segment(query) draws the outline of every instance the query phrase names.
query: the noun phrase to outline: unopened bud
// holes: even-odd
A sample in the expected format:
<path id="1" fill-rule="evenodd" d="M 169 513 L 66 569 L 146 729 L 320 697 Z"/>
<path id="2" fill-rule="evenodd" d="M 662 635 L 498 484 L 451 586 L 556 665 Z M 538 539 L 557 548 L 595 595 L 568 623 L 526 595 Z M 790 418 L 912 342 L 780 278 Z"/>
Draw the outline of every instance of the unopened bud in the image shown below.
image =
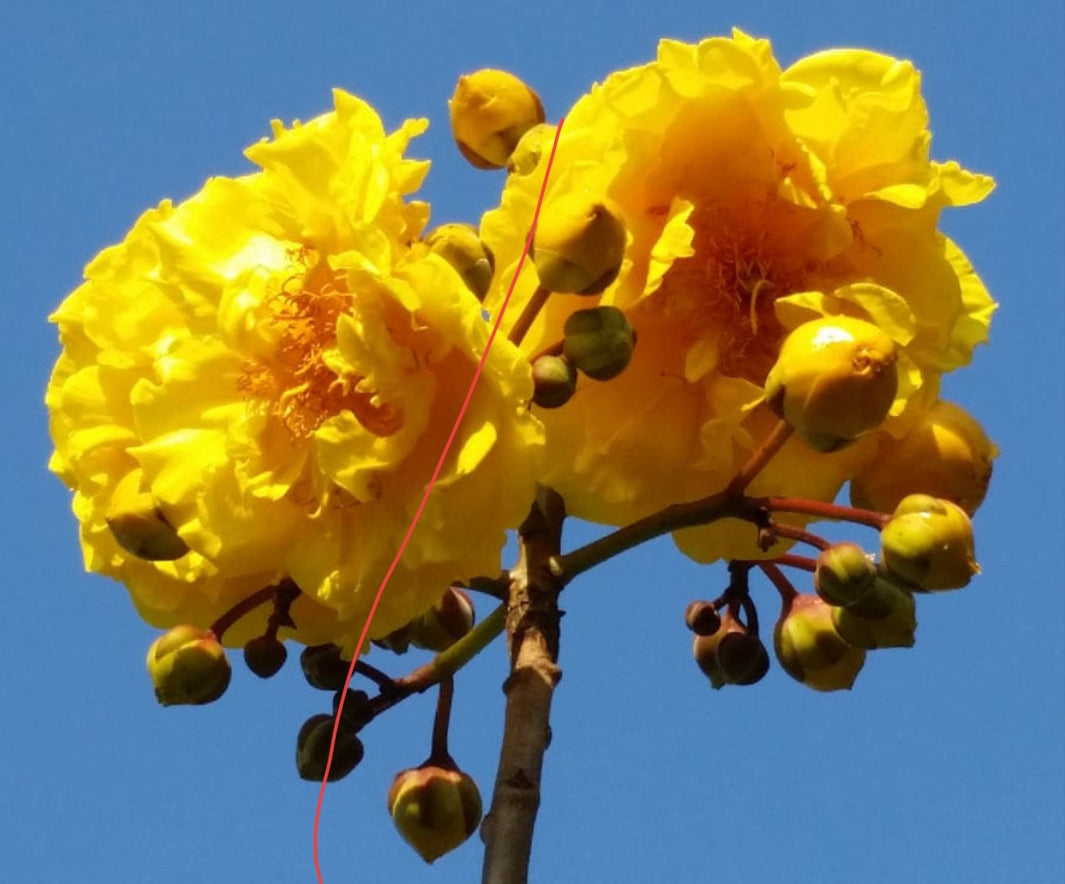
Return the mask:
<path id="1" fill-rule="evenodd" d="M 444 651 L 464 636 L 472 629 L 475 622 L 475 609 L 470 596 L 462 588 L 451 586 L 435 604 L 412 623 L 411 642 L 417 647 L 438 652 Z"/>
<path id="2" fill-rule="evenodd" d="M 283 643 L 273 635 L 262 635 L 248 641 L 245 645 L 243 650 L 245 662 L 250 671 L 262 678 L 269 678 L 276 674 L 283 666 L 287 658 L 287 651 Z"/>
<path id="3" fill-rule="evenodd" d="M 381 638 L 372 640 L 373 644 L 386 650 L 391 651 L 396 654 L 404 654 L 408 651 L 412 641 L 412 633 L 413 627 L 412 623 L 407 623 Z"/>
<path id="4" fill-rule="evenodd" d="M 538 95 L 518 78 L 507 72 L 491 69 L 484 69 L 459 78 L 454 94 L 448 105 L 450 114 L 452 133 L 459 149 L 465 158 L 477 168 L 492 169 L 504 167 L 521 138 L 530 128 L 545 121 L 544 110 Z"/>
<path id="5" fill-rule="evenodd" d="M 574 394 L 577 381 L 577 371 L 574 365 L 563 356 L 542 355 L 532 363 L 532 374 L 534 386 L 533 403 L 543 408 L 557 408 L 565 404 Z"/>
<path id="6" fill-rule="evenodd" d="M 528 130 L 524 133 L 508 159 L 507 169 L 510 174 L 521 176 L 528 175 L 535 171 L 543 157 L 549 153 L 556 131 L 556 126 L 545 123 L 539 123 Z"/>
<path id="7" fill-rule="evenodd" d="M 213 632 L 186 625 L 180 625 L 167 631 L 152 644 L 147 655 L 147 666 L 159 703 L 163 705 L 200 705 L 215 701 L 224 693 L 230 681 L 231 671 L 224 649 Z"/>
<path id="8" fill-rule="evenodd" d="M 900 502 L 892 518 L 881 531 L 881 554 L 884 565 L 889 571 L 922 590 L 941 590 L 965 587 L 979 570 L 975 560 L 973 533 L 969 517 L 962 508 L 952 502 L 921 495 L 911 495 Z"/>
<path id="9" fill-rule="evenodd" d="M 747 632 L 746 627 L 732 616 L 727 610 L 721 618 L 721 627 L 711 635 L 696 635 L 693 644 L 693 654 L 697 663 L 716 690 L 727 684 L 750 685 L 762 679 L 769 669 L 768 653 L 758 637 Z"/>
<path id="10" fill-rule="evenodd" d="M 342 727 L 337 730 L 331 765 L 329 761 L 330 746 L 333 742 L 334 716 L 326 714 L 316 714 L 305 721 L 298 733 L 296 751 L 296 765 L 299 776 L 303 779 L 320 783 L 325 776 L 327 764 L 329 764 L 329 782 L 341 779 L 349 774 L 363 758 L 364 750 L 362 742 L 353 732 Z"/>
<path id="11" fill-rule="evenodd" d="M 822 550 L 817 559 L 814 575 L 814 584 L 818 595 L 830 605 L 845 606 L 853 603 L 873 587 L 877 573 L 876 566 L 861 547 L 854 543 L 841 542 Z"/>
<path id="12" fill-rule="evenodd" d="M 334 691 L 341 690 L 346 683 L 351 661 L 343 659 L 340 648 L 333 643 L 306 647 L 301 654 L 300 659 L 301 668 L 307 681 L 312 687 L 322 690 Z"/>
<path id="13" fill-rule="evenodd" d="M 971 516 L 983 501 L 992 473 L 992 463 L 998 452 L 977 421 L 959 406 L 940 399 L 921 415 L 903 438 L 897 440 L 883 433 L 875 459 L 850 482 L 850 499 L 855 506 L 891 513 L 903 498 L 912 493 L 923 493 L 954 502 Z"/>
<path id="14" fill-rule="evenodd" d="M 888 579 L 878 578 L 871 589 L 852 605 L 844 608 L 837 607 L 832 609 L 833 623 L 840 636 L 850 645 L 868 650 L 895 647 L 912 647 L 915 641 L 916 620 L 914 599 L 911 593 Z"/>
<path id="15" fill-rule="evenodd" d="M 786 602 L 783 611 L 774 631 L 774 646 L 777 657 L 785 671 L 798 681 L 816 690 L 827 691 L 850 689 L 865 662 L 865 651 L 855 647 L 840 636 L 833 623 L 833 608 L 819 597 L 806 594 L 798 594 Z"/>
<path id="16" fill-rule="evenodd" d="M 341 728 L 355 733 L 367 725 L 374 717 L 374 713 L 369 696 L 365 691 L 349 688 L 346 692 L 338 690 L 333 696 L 333 716 L 335 717 L 340 706 L 341 697 L 345 700 L 341 712 Z"/>
<path id="17" fill-rule="evenodd" d="M 123 478 L 115 488 L 106 517 L 107 523 L 117 543 L 126 551 L 139 558 L 150 561 L 168 561 L 182 558 L 190 549 L 174 528 L 167 520 L 152 494 L 141 487 L 142 471 L 135 470 Z"/>
<path id="18" fill-rule="evenodd" d="M 597 201 L 579 194 L 567 194 L 548 201 L 544 207 L 537 225 L 530 256 L 536 267 L 541 286 L 552 292 L 592 295 L 601 293 L 617 278 L 623 261 L 627 236 L 619 208 L 604 200 Z"/>
<path id="19" fill-rule="evenodd" d="M 594 308 L 579 310 L 570 315 L 565 322 L 563 351 L 564 355 L 577 369 L 594 380 L 605 381 L 617 376 L 628 366 L 632 356 L 636 339 L 635 332 L 622 311 L 612 306 L 599 306 Z"/>
<path id="20" fill-rule="evenodd" d="M 783 342 L 777 361 L 768 374 L 765 385 L 766 402 L 777 415 L 787 421 L 810 446 L 819 451 L 832 451 L 846 446 L 862 435 L 880 425 L 888 413 L 897 393 L 896 347 L 892 339 L 871 323 L 845 316 L 835 316 L 807 322 L 794 329 Z"/>
<path id="21" fill-rule="evenodd" d="M 445 260 L 457 271 L 473 294 L 482 302 L 491 287 L 495 264 L 493 253 L 481 240 L 475 228 L 468 224 L 451 223 L 439 226 L 425 236 L 424 240 L 430 251 L 441 256 Z"/>
<path id="22" fill-rule="evenodd" d="M 396 776 L 388 793 L 387 800 L 389 812 L 399 833 L 428 864 L 464 843 L 476 830 L 482 815 L 481 797 L 474 781 L 463 771 L 427 764 L 421 767 L 404 771 Z"/>
<path id="23" fill-rule="evenodd" d="M 710 602 L 698 600 L 690 603 L 685 612 L 685 623 L 692 632 L 699 636 L 710 636 L 717 632 L 722 623 L 721 619 L 717 611 Z"/>

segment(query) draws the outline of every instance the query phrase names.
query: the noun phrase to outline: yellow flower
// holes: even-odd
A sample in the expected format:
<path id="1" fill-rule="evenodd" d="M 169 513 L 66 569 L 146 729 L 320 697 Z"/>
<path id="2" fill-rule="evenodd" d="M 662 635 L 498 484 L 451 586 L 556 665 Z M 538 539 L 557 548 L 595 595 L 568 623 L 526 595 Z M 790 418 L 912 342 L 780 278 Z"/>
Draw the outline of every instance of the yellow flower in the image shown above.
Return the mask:
<path id="1" fill-rule="evenodd" d="M 766 432 L 764 380 L 789 329 L 821 316 L 847 315 L 876 324 L 898 347 L 899 389 L 884 430 L 909 421 L 936 396 L 938 374 L 969 362 L 973 347 L 985 340 L 994 304 L 960 249 L 935 229 L 941 208 L 980 201 L 992 190 L 992 179 L 928 159 L 930 138 L 918 71 L 908 62 L 863 50 L 824 51 L 781 70 L 768 43 L 738 32 L 692 45 L 662 40 L 655 62 L 608 76 L 567 113 L 544 205 L 577 194 L 617 206 L 630 235 L 621 272 L 598 301 L 624 310 L 639 339 L 626 372 L 605 384 L 581 380 L 572 399 L 561 408 L 540 412 L 548 433 L 546 481 L 562 493 L 572 514 L 607 523 L 621 524 L 677 501 L 694 499 L 724 487 Z M 816 453 L 793 439 L 750 490 L 830 499 L 876 448 L 869 439 L 832 455 Z M 500 205 L 482 220 L 482 237 L 497 258 L 498 275 L 486 305 L 497 308 L 524 245 L 547 155 L 510 173 Z M 702 561 L 729 554 L 758 555 L 749 526 L 728 523 L 678 532 L 681 548 Z M 566 316 L 588 305 L 589 297 L 553 294 L 524 340 L 523 349 L 534 355 L 560 341 Z M 508 310 L 512 323 L 536 286 L 535 268 L 525 265 Z"/>
<path id="2" fill-rule="evenodd" d="M 123 580 L 144 619 L 160 627 L 182 622 L 205 626 L 249 593 L 290 576 L 304 593 L 292 606 L 293 636 L 309 644 L 352 643 L 381 580 L 407 531 L 488 340 L 479 302 L 446 260 L 414 245 L 428 218 L 428 206 L 404 198 L 417 189 L 429 165 L 402 157 L 410 139 L 424 130 L 425 121 L 410 121 L 388 135 L 372 107 L 337 90 L 334 111 L 288 129 L 275 121 L 273 138 L 246 151 L 262 170 L 241 178 L 211 178 L 199 193 L 178 206 L 166 201 L 143 215 L 123 242 L 102 252 L 86 269 L 86 280 L 54 313 L 64 347 L 46 394 L 56 450 L 50 465 L 72 489 L 87 569 Z M 534 493 L 534 461 L 543 430 L 525 406 L 532 394 L 531 369 L 516 348 L 500 339 L 493 345 L 476 392 L 420 523 L 379 607 L 372 635 L 385 635 L 430 606 L 453 581 L 498 570 L 505 529 L 518 525 Z M 268 607 L 228 630 L 224 642 L 235 646 L 261 631 Z M 108 522 L 108 516 L 130 535 L 122 546 Z M 139 543 L 167 557 L 134 556 Z"/>

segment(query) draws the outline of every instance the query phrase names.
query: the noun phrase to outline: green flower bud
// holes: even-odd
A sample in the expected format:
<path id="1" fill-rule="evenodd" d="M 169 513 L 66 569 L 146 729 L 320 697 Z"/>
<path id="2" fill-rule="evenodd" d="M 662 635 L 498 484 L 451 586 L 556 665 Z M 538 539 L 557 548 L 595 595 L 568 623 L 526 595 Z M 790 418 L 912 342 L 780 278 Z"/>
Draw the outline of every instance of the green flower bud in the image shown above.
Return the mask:
<path id="1" fill-rule="evenodd" d="M 105 518 L 115 540 L 124 550 L 139 558 L 150 561 L 168 561 L 182 558 L 190 549 L 165 517 L 151 493 L 141 487 L 142 471 L 135 470 L 123 478 L 116 487 Z"/>
<path id="2" fill-rule="evenodd" d="M 213 632 L 186 625 L 180 625 L 167 631 L 152 644 L 147 655 L 147 666 L 159 703 L 163 705 L 200 705 L 215 701 L 224 693 L 230 681 L 231 671 L 224 649 Z"/>
<path id="3" fill-rule="evenodd" d="M 768 671 L 769 663 L 768 654 L 761 640 L 746 631 L 744 626 L 727 611 L 721 617 L 721 627 L 711 635 L 696 635 L 693 644 L 693 654 L 697 663 L 716 690 L 727 684 L 749 685 L 761 680 Z"/>
<path id="4" fill-rule="evenodd" d="M 475 228 L 468 224 L 451 223 L 439 226 L 425 236 L 424 240 L 430 251 L 441 256 L 457 271 L 473 294 L 482 302 L 491 287 L 495 265 L 494 257 L 490 249 L 482 242 Z"/>
<path id="5" fill-rule="evenodd" d="M 998 452 L 977 421 L 959 406 L 941 400 L 936 402 L 920 416 L 904 437 L 898 440 L 883 433 L 875 459 L 850 482 L 850 499 L 855 506 L 885 512 L 892 512 L 906 495 L 921 492 L 956 503 L 971 516 L 983 500 L 992 474 L 992 463 Z"/>
<path id="6" fill-rule="evenodd" d="M 364 691 L 349 688 L 346 692 L 339 690 L 333 696 L 333 717 L 335 717 L 340 706 L 341 697 L 345 698 L 341 714 L 341 728 L 356 733 L 368 724 L 375 717 L 368 694 Z"/>
<path id="7" fill-rule="evenodd" d="M 856 601 L 872 588 L 877 575 L 876 567 L 861 547 L 854 543 L 844 542 L 833 545 L 819 553 L 814 574 L 814 584 L 818 595 L 830 605 L 845 606 Z"/>
<path id="8" fill-rule="evenodd" d="M 404 771 L 396 776 L 388 793 L 387 802 L 390 814 L 399 833 L 428 864 L 459 846 L 477 830 L 482 814 L 481 798 L 474 780 L 459 770 L 427 764 L 420 767 Z"/>
<path id="9" fill-rule="evenodd" d="M 844 608 L 832 608 L 833 623 L 840 636 L 850 645 L 868 650 L 893 647 L 912 647 L 915 641 L 916 620 L 914 599 L 911 593 L 887 579 L 877 577 L 872 588 L 853 604 Z"/>
<path id="10" fill-rule="evenodd" d="M 326 770 L 334 726 L 334 716 L 326 714 L 316 714 L 305 721 L 298 734 L 296 749 L 296 766 L 300 778 L 321 783 Z M 333 753 L 332 763 L 329 767 L 329 782 L 340 780 L 349 774 L 363 758 L 364 750 L 362 742 L 353 732 L 342 727 L 337 732 Z"/>
<path id="11" fill-rule="evenodd" d="M 717 632 L 722 623 L 721 619 L 715 608 L 710 602 L 697 600 L 690 603 L 685 612 L 685 623 L 692 632 L 699 636 L 710 636 Z"/>
<path id="12" fill-rule="evenodd" d="M 797 434 L 816 450 L 828 452 L 842 448 L 881 424 L 888 413 L 897 393 L 896 346 L 890 338 L 871 323 L 845 316 L 835 316 L 804 323 L 792 331 L 782 344 L 778 360 L 768 374 L 765 385 L 766 402 L 775 413 L 793 426 Z"/>
<path id="13" fill-rule="evenodd" d="M 567 194 L 545 202 L 537 227 L 529 256 L 535 264 L 541 286 L 551 292 L 593 295 L 603 292 L 618 276 L 624 256 L 627 236 L 620 210 L 609 201 L 597 201 L 579 194 Z"/>
<path id="14" fill-rule="evenodd" d="M 579 370 L 592 379 L 602 381 L 608 380 L 620 374 L 630 362 L 636 341 L 636 334 L 622 311 L 612 306 L 600 306 L 594 308 L 579 310 L 570 315 L 565 322 L 563 350 L 565 358 Z"/>
<path id="15" fill-rule="evenodd" d="M 470 597 L 462 588 L 451 586 L 435 604 L 412 623 L 411 642 L 417 647 L 438 652 L 444 651 L 469 632 L 475 623 L 475 609 Z"/>
<path id="16" fill-rule="evenodd" d="M 283 643 L 278 640 L 275 635 L 262 635 L 248 641 L 245 645 L 243 650 L 245 662 L 250 671 L 264 679 L 272 677 L 282 668 L 287 658 L 287 651 Z"/>
<path id="17" fill-rule="evenodd" d="M 448 103 L 453 137 L 462 155 L 476 168 L 493 169 L 504 167 L 521 138 L 530 128 L 545 121 L 544 109 L 538 95 L 518 78 L 507 72 L 491 69 L 484 69 L 459 78 L 453 97 Z"/>
<path id="18" fill-rule="evenodd" d="M 351 661 L 342 658 L 339 646 L 332 644 L 305 647 L 300 657 L 300 664 L 307 682 L 313 687 L 322 690 L 336 691 L 342 689 L 346 683 Z"/>
<path id="19" fill-rule="evenodd" d="M 884 565 L 889 571 L 917 587 L 927 590 L 941 590 L 965 587 L 980 568 L 975 562 L 974 543 L 971 522 L 963 509 L 952 502 L 921 495 L 911 495 L 900 502 L 892 518 L 881 531 L 881 554 Z"/>
<path id="20" fill-rule="evenodd" d="M 532 374 L 534 386 L 533 403 L 543 408 L 557 408 L 569 401 L 576 389 L 577 371 L 574 365 L 563 356 L 545 355 L 536 359 L 532 365 Z"/>
<path id="21" fill-rule="evenodd" d="M 774 630 L 774 648 L 778 659 L 785 671 L 799 682 L 820 691 L 850 690 L 865 661 L 865 651 L 852 646 L 839 635 L 833 623 L 833 608 L 819 597 L 800 593 L 787 601 Z"/>
<path id="22" fill-rule="evenodd" d="M 507 169 L 510 174 L 523 176 L 533 173 L 537 168 L 542 158 L 548 154 L 552 145 L 557 127 L 546 123 L 539 123 L 528 130 L 524 133 L 509 158 L 507 164 Z"/>

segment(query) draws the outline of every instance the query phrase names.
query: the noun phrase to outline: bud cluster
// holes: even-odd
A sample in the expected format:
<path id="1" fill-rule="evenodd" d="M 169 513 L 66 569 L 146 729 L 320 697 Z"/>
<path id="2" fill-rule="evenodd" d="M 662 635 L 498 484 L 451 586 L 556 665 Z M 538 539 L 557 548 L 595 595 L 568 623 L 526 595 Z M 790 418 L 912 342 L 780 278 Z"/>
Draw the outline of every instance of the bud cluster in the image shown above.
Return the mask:
<path id="1" fill-rule="evenodd" d="M 694 602 L 687 608 L 685 620 L 694 633 L 693 654 L 697 664 L 716 690 L 729 684 L 750 685 L 759 682 L 768 672 L 769 658 L 766 649 L 757 632 L 739 619 L 738 610 L 731 605 L 721 612 L 708 602 Z"/>

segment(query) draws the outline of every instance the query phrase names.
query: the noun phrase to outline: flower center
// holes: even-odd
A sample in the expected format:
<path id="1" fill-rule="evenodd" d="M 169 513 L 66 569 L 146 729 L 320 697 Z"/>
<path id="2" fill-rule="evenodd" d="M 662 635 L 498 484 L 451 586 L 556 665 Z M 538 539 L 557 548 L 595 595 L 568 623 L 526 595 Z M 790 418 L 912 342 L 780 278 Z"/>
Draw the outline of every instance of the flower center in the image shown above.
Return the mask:
<path id="1" fill-rule="evenodd" d="M 768 199 L 760 204 L 738 208 L 718 205 L 699 205 L 689 218 L 694 230 L 694 255 L 677 261 L 666 274 L 662 285 L 665 313 L 679 322 L 686 345 L 708 337 L 715 341 L 718 354 L 717 370 L 724 375 L 743 378 L 761 385 L 776 359 L 785 330 L 776 317 L 773 304 L 778 297 L 804 290 L 821 265 L 795 248 L 795 235 L 788 235 L 788 208 L 781 202 Z"/>
<path id="2" fill-rule="evenodd" d="M 365 429 L 379 437 L 390 436 L 403 426 L 403 415 L 400 409 L 381 401 L 378 393 L 357 388 L 363 379 L 360 375 L 339 373 L 329 364 L 328 354 L 335 347 L 337 319 L 352 308 L 352 295 L 345 290 L 343 276 L 330 269 L 325 261 L 319 261 L 304 272 L 294 273 L 266 303 L 270 325 L 274 327 L 277 343 L 270 360 L 249 360 L 237 384 L 241 390 L 268 403 L 270 414 L 281 422 L 295 439 L 306 439 L 327 419 L 345 410 L 350 411 Z M 307 258 L 301 253 L 296 259 L 306 266 Z"/>

